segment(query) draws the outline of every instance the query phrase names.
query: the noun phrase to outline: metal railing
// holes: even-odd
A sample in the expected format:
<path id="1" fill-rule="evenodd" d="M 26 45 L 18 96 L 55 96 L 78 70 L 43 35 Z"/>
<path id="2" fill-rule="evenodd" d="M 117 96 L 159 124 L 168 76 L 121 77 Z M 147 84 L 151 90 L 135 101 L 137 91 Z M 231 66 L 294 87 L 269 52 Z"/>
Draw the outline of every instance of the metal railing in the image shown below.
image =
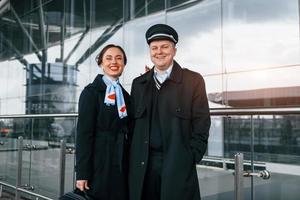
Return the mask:
<path id="1" fill-rule="evenodd" d="M 235 116 L 248 115 L 252 116 L 257 115 L 279 115 L 296 114 L 300 114 L 300 107 L 284 107 L 282 108 L 237 108 L 224 108 L 220 109 L 218 108 L 214 109 L 210 109 L 210 114 L 213 116 L 230 116 L 234 115 Z"/>
<path id="2" fill-rule="evenodd" d="M 19 200 L 22 194 L 24 194 L 35 197 L 36 200 L 41 199 L 50 200 L 54 200 L 50 198 L 40 194 L 34 192 L 21 185 L 22 179 L 22 170 L 23 156 L 23 152 L 24 148 L 31 149 L 31 145 L 23 145 L 23 136 L 19 136 L 17 142 L 17 147 L 13 150 L 17 152 L 17 158 L 16 181 L 16 185 L 9 184 L 5 182 L 0 180 L 0 199 L 3 192 L 3 186 L 11 189 L 15 191 L 15 200 Z M 66 141 L 61 140 L 59 144 L 60 151 L 59 156 L 59 166 L 58 189 L 58 196 L 64 195 L 65 175 L 65 162 L 67 150 Z M 37 114 L 31 115 L 33 114 L 27 115 L 0 115 L 0 119 L 36 119 L 57 118 L 76 117 L 79 115 L 76 113 L 69 114 Z"/>
<path id="3" fill-rule="evenodd" d="M 23 137 L 20 136 L 18 139 L 18 143 L 17 148 L 18 151 L 17 156 L 17 168 L 16 181 L 16 185 L 14 186 L 10 184 L 0 181 L 1 190 L 0 197 L 2 196 L 2 186 L 5 186 L 14 190 L 15 190 L 15 200 L 19 200 L 21 195 L 20 193 L 23 193 L 32 196 L 36 197 L 36 200 L 41 199 L 50 200 L 54 200 L 48 197 L 35 193 L 23 188 L 21 184 L 22 175 L 22 171 L 23 143 Z M 66 149 L 66 145 L 64 140 L 61 140 L 60 147 L 60 153 L 59 157 L 60 162 L 59 173 L 59 197 L 60 195 L 64 194 L 64 190 L 65 178 L 64 180 L 65 174 L 65 165 Z"/>
<path id="4" fill-rule="evenodd" d="M 0 115 L 0 119 L 8 119 L 23 118 L 21 119 L 26 118 L 41 118 L 58 117 L 78 117 L 78 114 L 76 113 L 71 113 L 67 114 L 22 114 L 14 115 L 16 114 L 12 115 Z"/>
<path id="5" fill-rule="evenodd" d="M 289 115 L 300 114 L 300 107 L 287 107 L 283 108 L 258 108 L 233 109 L 229 108 L 215 109 L 211 109 L 210 112 L 211 116 L 250 116 L 251 126 L 251 152 L 254 151 L 253 147 L 254 137 L 253 120 L 253 116 L 260 115 Z M 0 196 L 2 192 L 2 186 L 8 187 L 13 189 L 17 192 L 15 194 L 16 200 L 19 199 L 20 193 L 24 193 L 36 197 L 36 199 L 41 199 L 52 200 L 52 199 L 25 189 L 19 184 L 21 183 L 22 165 L 23 137 L 18 138 L 18 163 L 16 179 L 16 185 L 11 185 L 4 182 L 0 180 L 0 185 L 1 189 Z M 243 162 L 241 158 L 242 154 L 237 154 L 234 161 L 216 161 L 219 162 L 225 162 L 235 163 L 235 169 L 239 171 L 234 172 L 239 174 L 239 176 L 235 175 L 235 194 L 236 200 L 240 200 L 243 199 L 242 178 L 244 174 L 241 170 L 241 166 L 244 166 Z M 65 141 L 61 140 L 60 146 L 59 173 L 59 184 L 58 186 L 59 196 L 64 193 L 65 173 L 65 167 L 66 145 Z M 78 117 L 78 113 L 72 113 L 70 114 L 45 114 L 23 115 L 1 115 L 0 119 L 15 119 L 19 118 L 21 119 L 32 118 L 30 119 L 39 118 L 46 118 L 53 117 L 57 118 L 64 117 Z M 251 199 L 253 199 L 253 181 L 251 173 L 254 173 L 253 156 L 253 152 L 251 155 L 251 171 L 249 177 L 251 176 Z M 210 160 L 210 157 L 205 159 Z"/>
<path id="6" fill-rule="evenodd" d="M 254 185 L 253 176 L 258 176 L 264 179 L 268 179 L 271 173 L 266 170 L 256 173 L 254 169 L 254 130 L 254 123 L 253 116 L 260 115 L 293 115 L 300 114 L 300 107 L 285 107 L 283 108 L 248 108 L 240 109 L 242 108 L 236 109 L 231 108 L 215 109 L 211 109 L 210 112 L 211 116 L 250 116 L 251 130 L 250 146 L 251 150 L 250 149 L 251 154 L 250 155 L 251 171 L 245 174 L 243 169 L 244 163 L 244 157 L 243 153 L 239 153 L 235 154 L 235 161 L 234 184 L 234 194 L 235 200 L 244 200 L 243 177 L 246 176 L 251 178 L 251 182 L 250 199 L 253 200 L 254 198 L 254 189 L 253 191 Z"/>

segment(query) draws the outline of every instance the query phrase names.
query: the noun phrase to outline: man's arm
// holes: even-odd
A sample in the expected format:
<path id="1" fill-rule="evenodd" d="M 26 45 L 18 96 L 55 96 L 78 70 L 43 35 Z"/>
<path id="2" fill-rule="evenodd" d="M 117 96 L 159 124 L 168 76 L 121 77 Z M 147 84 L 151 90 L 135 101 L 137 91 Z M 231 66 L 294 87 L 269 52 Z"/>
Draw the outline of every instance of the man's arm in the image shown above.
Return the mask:
<path id="1" fill-rule="evenodd" d="M 192 126 L 192 131 L 190 143 L 191 147 L 194 157 L 196 163 L 200 162 L 207 149 L 207 145 L 209 134 L 209 130 L 211 122 L 210 117 L 208 102 L 206 93 L 205 84 L 203 77 L 200 75 L 198 75 L 195 81 L 195 83 L 192 102 L 192 116 L 191 120 Z"/>

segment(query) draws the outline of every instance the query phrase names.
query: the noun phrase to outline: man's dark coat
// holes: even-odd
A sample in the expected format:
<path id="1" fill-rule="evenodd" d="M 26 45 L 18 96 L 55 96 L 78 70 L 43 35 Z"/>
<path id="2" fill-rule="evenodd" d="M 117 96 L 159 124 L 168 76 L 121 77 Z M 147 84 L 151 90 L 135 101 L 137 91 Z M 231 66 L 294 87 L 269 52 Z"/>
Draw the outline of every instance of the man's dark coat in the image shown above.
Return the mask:
<path id="1" fill-rule="evenodd" d="M 76 180 L 88 180 L 90 188 L 87 192 L 96 199 L 120 199 L 111 196 L 121 196 L 123 200 L 127 199 L 127 177 L 126 179 L 128 168 L 126 162 L 128 159 L 128 150 L 126 151 L 127 142 L 125 137 L 128 133 L 128 116 L 120 120 L 116 106 L 106 106 L 104 103 L 104 99 L 106 91 L 106 86 L 102 79 L 102 75 L 98 75 L 92 83 L 85 87 L 80 96 L 79 104 L 76 146 Z M 122 87 L 122 90 L 126 106 L 129 107 L 129 95 Z"/>
<path id="2" fill-rule="evenodd" d="M 163 143 L 163 164 L 162 171 L 161 200 L 200 200 L 200 194 L 196 168 L 196 164 L 201 160 L 206 151 L 210 125 L 210 119 L 209 110 L 204 81 L 201 75 L 186 69 L 182 69 L 175 60 L 170 77 L 164 82 L 159 92 L 158 103 L 158 112 Z M 133 108 L 134 126 L 134 131 L 131 145 L 130 154 L 129 182 L 130 200 L 141 200 L 144 179 L 147 167 L 149 152 L 149 130 L 151 115 L 151 81 L 154 71 L 152 70 L 137 78 L 133 81 L 131 93 L 131 103 Z"/>

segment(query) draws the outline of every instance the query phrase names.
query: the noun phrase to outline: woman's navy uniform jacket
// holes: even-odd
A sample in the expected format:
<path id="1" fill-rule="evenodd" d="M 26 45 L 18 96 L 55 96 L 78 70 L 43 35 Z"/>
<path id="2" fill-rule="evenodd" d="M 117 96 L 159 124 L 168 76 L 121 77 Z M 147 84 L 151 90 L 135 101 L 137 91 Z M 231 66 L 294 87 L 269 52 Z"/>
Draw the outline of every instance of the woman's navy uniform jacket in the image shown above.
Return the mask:
<path id="1" fill-rule="evenodd" d="M 92 83 L 85 87 L 80 96 L 79 103 L 76 145 L 76 180 L 88 180 L 89 186 L 88 194 L 89 194 L 97 200 L 122 200 L 127 199 L 127 191 L 128 149 L 127 144 L 128 146 L 128 116 L 120 120 L 117 109 L 117 105 L 113 106 L 108 106 L 104 104 L 104 100 L 106 91 L 106 85 L 102 79 L 102 75 L 98 75 Z M 122 88 L 125 102 L 127 109 L 127 114 L 129 111 L 129 94 Z"/>
<path id="2" fill-rule="evenodd" d="M 200 200 L 200 195 L 196 165 L 202 158 L 206 151 L 210 125 L 210 116 L 204 81 L 201 75 L 186 69 L 182 69 L 175 60 L 170 76 L 162 85 L 160 89 L 157 106 L 158 106 L 159 123 L 163 145 L 163 152 L 161 190 L 161 200 Z M 129 180 L 130 200 L 141 200 L 144 180 L 147 167 L 149 152 L 149 133 L 151 114 L 151 91 L 153 75 L 153 69 L 133 81 L 131 92 L 131 105 L 133 109 L 134 121 L 134 130 L 131 142 Z"/>

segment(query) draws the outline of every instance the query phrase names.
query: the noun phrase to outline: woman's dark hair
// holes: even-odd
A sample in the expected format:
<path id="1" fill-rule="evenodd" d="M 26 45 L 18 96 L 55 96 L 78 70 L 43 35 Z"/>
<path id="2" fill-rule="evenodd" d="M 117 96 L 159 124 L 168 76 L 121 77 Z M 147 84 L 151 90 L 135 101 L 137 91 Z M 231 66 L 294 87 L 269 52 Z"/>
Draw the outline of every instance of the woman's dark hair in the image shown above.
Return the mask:
<path id="1" fill-rule="evenodd" d="M 117 45 L 111 44 L 109 44 L 105 46 L 97 56 L 95 59 L 98 65 L 99 66 L 102 62 L 103 56 L 108 49 L 113 48 L 118 48 L 123 54 L 124 59 L 124 63 L 126 66 L 127 62 L 127 58 L 125 52 L 122 47 L 121 47 Z"/>

